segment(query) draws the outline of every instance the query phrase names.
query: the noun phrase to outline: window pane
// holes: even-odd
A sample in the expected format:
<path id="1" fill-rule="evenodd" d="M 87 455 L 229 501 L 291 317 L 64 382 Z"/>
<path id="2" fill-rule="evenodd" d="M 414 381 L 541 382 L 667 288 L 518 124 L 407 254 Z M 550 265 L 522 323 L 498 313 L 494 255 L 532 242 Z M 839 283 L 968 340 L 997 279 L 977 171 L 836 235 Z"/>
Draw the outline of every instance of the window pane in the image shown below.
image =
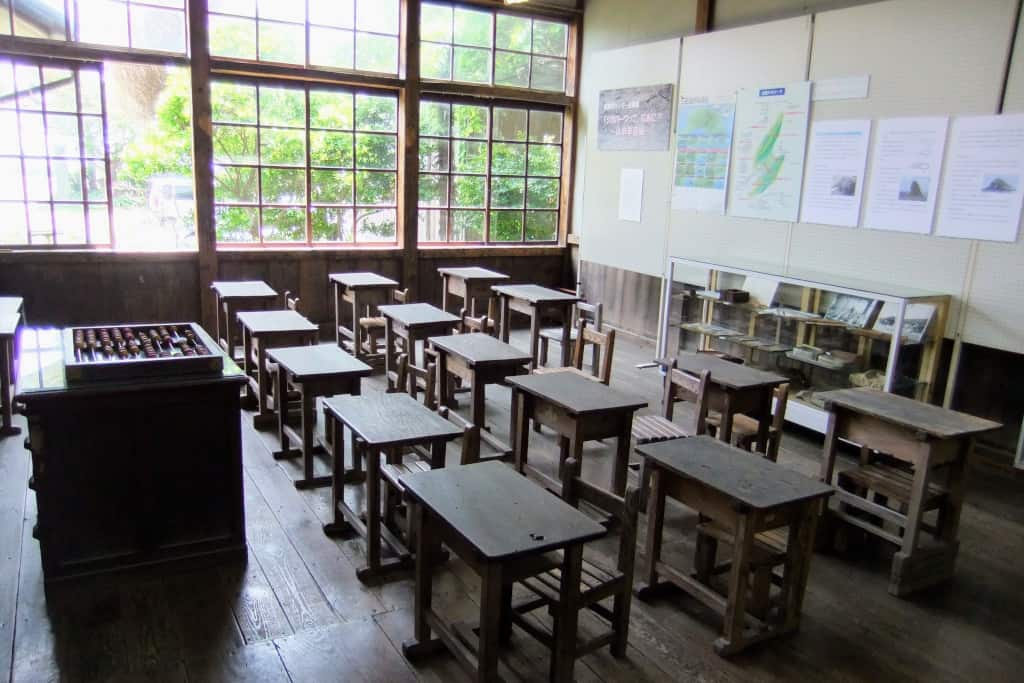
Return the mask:
<path id="1" fill-rule="evenodd" d="M 83 197 L 81 161 L 76 160 L 72 161 L 62 160 L 51 160 L 50 165 L 50 174 L 53 199 L 59 201 L 74 200 L 81 201 Z"/>
<path id="2" fill-rule="evenodd" d="M 397 167 L 397 137 L 389 135 L 378 135 L 358 133 L 356 137 L 356 166 L 360 168 L 381 169 L 393 169 Z"/>
<path id="3" fill-rule="evenodd" d="M 399 15 L 398 0 L 357 0 L 357 27 L 359 30 L 398 35 Z"/>
<path id="4" fill-rule="evenodd" d="M 490 83 L 490 63 L 491 51 L 473 48 L 455 47 L 454 52 L 454 80 L 473 83 Z"/>
<path id="5" fill-rule="evenodd" d="M 305 171 L 300 169 L 278 169 L 262 168 L 261 172 L 262 184 L 262 201 L 266 204 L 296 204 L 305 202 Z"/>
<path id="6" fill-rule="evenodd" d="M 0 244 L 11 245 L 25 245 L 28 238 L 26 227 L 26 218 L 24 204 L 19 203 L 0 203 Z"/>
<path id="7" fill-rule="evenodd" d="M 452 108 L 452 133 L 453 137 L 482 139 L 488 136 L 488 107 L 454 104 Z"/>
<path id="8" fill-rule="evenodd" d="M 497 140 L 526 141 L 527 116 L 527 109 L 513 109 L 494 107 L 494 127 L 493 138 Z"/>
<path id="9" fill-rule="evenodd" d="M 419 166 L 421 171 L 448 171 L 450 162 L 449 155 L 449 142 L 445 140 L 430 138 L 421 138 L 419 152 L 420 161 Z"/>
<path id="10" fill-rule="evenodd" d="M 349 93 L 330 91 L 311 90 L 309 95 L 310 109 L 310 126 L 318 128 L 327 128 L 345 130 L 351 130 L 353 126 L 353 96 Z"/>
<path id="11" fill-rule="evenodd" d="M 536 89 L 562 92 L 565 88 L 565 60 L 541 57 L 534 57 L 532 61 L 531 82 L 532 88 Z"/>
<path id="12" fill-rule="evenodd" d="M 452 228 L 451 241 L 456 242 L 482 242 L 484 239 L 485 223 L 485 214 L 481 211 L 452 211 Z"/>
<path id="13" fill-rule="evenodd" d="M 19 93 L 17 104 L 23 110 L 33 110 L 38 111 L 42 109 L 42 104 L 40 84 L 40 72 L 36 66 L 22 65 L 15 65 L 15 80 L 17 89 Z"/>
<path id="14" fill-rule="evenodd" d="M 54 156 L 79 156 L 78 122 L 75 115 L 48 114 L 46 118 L 49 153 Z"/>
<path id="15" fill-rule="evenodd" d="M 324 166 L 350 168 L 353 166 L 353 137 L 351 133 L 341 133 L 322 131 L 311 131 L 310 136 L 310 143 L 311 161 L 314 166 Z"/>
<path id="16" fill-rule="evenodd" d="M 251 243 L 260 241 L 257 228 L 258 220 L 258 209 L 237 207 L 217 207 L 216 212 L 216 232 L 218 242 L 241 243 Z"/>
<path id="17" fill-rule="evenodd" d="M 356 172 L 356 205 L 396 205 L 396 173 L 387 172 L 360 171 Z"/>
<path id="18" fill-rule="evenodd" d="M 107 187 L 106 168 L 104 162 L 100 161 L 87 162 L 86 171 L 87 193 L 87 199 L 91 201 L 105 201 L 107 197 L 106 191 Z"/>
<path id="19" fill-rule="evenodd" d="M 421 70 L 423 78 L 442 80 L 451 80 L 452 74 L 452 50 L 450 46 L 430 43 L 421 43 Z"/>
<path id="20" fill-rule="evenodd" d="M 452 42 L 452 8 L 440 5 L 423 4 L 421 10 L 421 40 L 448 43 Z"/>
<path id="21" fill-rule="evenodd" d="M 28 200 L 39 200 L 46 201 L 50 200 L 50 192 L 47 161 L 42 159 L 26 159 L 24 161 L 27 196 Z"/>
<path id="22" fill-rule="evenodd" d="M 213 82 L 211 86 L 211 97 L 212 115 L 215 122 L 257 123 L 257 90 L 255 86 L 220 82 Z"/>
<path id="23" fill-rule="evenodd" d="M 445 136 L 449 135 L 451 126 L 451 113 L 450 106 L 445 103 L 429 102 L 423 101 L 420 107 L 420 116 L 419 129 L 421 135 L 441 136 Z"/>
<path id="24" fill-rule="evenodd" d="M 133 4 L 131 8 L 131 41 L 134 48 L 184 53 L 186 49 L 185 16 L 184 11 L 163 9 Z"/>
<path id="25" fill-rule="evenodd" d="M 492 177 L 491 182 L 490 206 L 494 208 L 524 208 L 525 190 L 524 179 L 520 178 L 498 177 Z"/>
<path id="26" fill-rule="evenodd" d="M 357 33 L 356 42 L 357 49 L 356 54 L 356 69 L 365 71 L 380 72 L 392 74 L 397 73 L 398 67 L 398 42 L 397 38 L 366 33 Z"/>
<path id="27" fill-rule="evenodd" d="M 353 174 L 348 171 L 337 171 L 311 170 L 311 194 L 312 202 L 316 204 L 340 204 L 351 205 L 353 201 Z"/>
<path id="28" fill-rule="evenodd" d="M 105 154 L 102 119 L 98 117 L 82 117 L 82 123 L 84 138 L 84 150 L 86 158 L 103 158 Z"/>
<path id="29" fill-rule="evenodd" d="M 530 178 L 527 182 L 527 208 L 546 209 L 557 209 L 559 204 L 560 181 L 558 179 L 536 178 Z"/>
<path id="30" fill-rule="evenodd" d="M 502 242 L 521 241 L 523 233 L 523 213 L 519 211 L 492 211 L 490 215 L 490 240 L 493 242 Z"/>
<path id="31" fill-rule="evenodd" d="M 495 68 L 494 81 L 495 85 L 528 88 L 530 84 L 530 55 L 497 51 L 495 55 Z"/>
<path id="32" fill-rule="evenodd" d="M 557 222 L 558 214 L 555 212 L 546 212 L 528 211 L 526 217 L 526 241 L 555 241 L 557 238 Z"/>
<path id="33" fill-rule="evenodd" d="M 22 200 L 24 197 L 24 190 L 22 182 L 21 161 L 15 158 L 0 158 L 0 175 L 4 180 L 0 185 L 0 201 L 5 200 Z"/>
<path id="34" fill-rule="evenodd" d="M 257 148 L 257 133 L 255 128 L 247 128 L 231 126 L 215 125 L 213 138 L 214 146 L 214 161 L 220 163 L 256 163 L 258 159 Z"/>
<path id="35" fill-rule="evenodd" d="M 211 55 L 244 59 L 257 59 L 256 48 L 257 43 L 256 34 L 256 22 L 252 20 L 212 15 L 209 18 L 210 47 Z"/>
<path id="36" fill-rule="evenodd" d="M 352 69 L 354 62 L 354 34 L 350 31 L 312 26 L 310 30 L 310 64 L 343 69 Z"/>
<path id="37" fill-rule="evenodd" d="M 305 12 L 305 3 L 294 0 L 257 0 L 257 4 L 258 14 L 261 19 L 270 19 L 302 23 L 306 21 Z"/>
<path id="38" fill-rule="evenodd" d="M 563 115 L 558 112 L 531 110 L 530 115 L 530 123 L 529 138 L 531 142 L 558 144 L 562 142 Z"/>
<path id="39" fill-rule="evenodd" d="M 297 166 L 304 166 L 306 161 L 305 150 L 305 132 L 300 130 L 262 128 L 260 132 L 260 159 L 263 164 L 277 164 Z"/>
<path id="40" fill-rule="evenodd" d="M 127 7 L 125 3 L 100 0 L 93 0 L 87 10 L 79 13 L 79 40 L 84 43 L 127 47 L 129 43 L 128 36 L 128 20 Z"/>
<path id="41" fill-rule="evenodd" d="M 342 28 L 354 28 L 355 16 L 354 6 L 356 0 L 309 0 L 309 19 L 310 23 Z"/>
<path id="42" fill-rule="evenodd" d="M 46 38 L 60 40 L 66 40 L 64 1 L 60 0 L 49 0 L 43 3 L 37 1 L 31 2 L 23 0 L 13 3 L 15 16 L 14 31 L 16 35 L 35 38 Z M 1 3 L 5 8 L 3 19 L 4 24 L 8 24 L 8 12 L 6 8 L 12 7 L 12 3 L 8 0 Z M 3 34 L 10 34 L 10 25 L 4 27 Z"/>
<path id="43" fill-rule="evenodd" d="M 353 210 L 345 208 L 314 208 L 311 213 L 311 220 L 314 242 L 353 242 Z"/>
<path id="44" fill-rule="evenodd" d="M 305 64 L 305 26 L 264 21 L 260 21 L 258 26 L 259 38 L 259 60 L 293 64 Z"/>
<path id="45" fill-rule="evenodd" d="M 21 145 L 23 154 L 35 156 L 44 156 L 47 154 L 46 145 L 46 136 L 43 121 L 43 114 L 26 113 L 22 112 L 20 118 Z"/>
<path id="46" fill-rule="evenodd" d="M 356 95 L 356 129 L 364 131 L 397 132 L 397 98 L 388 96 Z"/>
<path id="47" fill-rule="evenodd" d="M 243 16 L 255 16 L 255 0 L 209 0 L 208 4 L 210 12 L 214 12 L 231 14 Z"/>
<path id="48" fill-rule="evenodd" d="M 292 88 L 288 88 L 261 86 L 259 90 L 259 110 L 260 124 L 264 126 L 285 126 L 304 127 L 306 114 L 305 107 L 305 94 L 303 90 Z"/>
<path id="49" fill-rule="evenodd" d="M 528 53 L 531 49 L 531 19 L 510 15 L 498 14 L 496 18 L 496 47 Z"/>
<path id="50" fill-rule="evenodd" d="M 12 132 L 10 134 L 0 135 L 0 154 L 20 155 L 20 142 L 18 116 L 16 112 L 12 111 L 0 111 L 0 130 Z M 0 182 L 0 187 L 4 184 Z"/>
<path id="51" fill-rule="evenodd" d="M 99 114 L 101 111 L 101 97 L 100 78 L 98 70 L 92 69 L 81 69 L 78 74 L 81 102 L 81 108 L 82 112 L 87 113 Z"/>
<path id="52" fill-rule="evenodd" d="M 421 174 L 419 177 L 419 196 L 418 205 L 422 207 L 444 207 L 448 205 L 448 176 L 442 175 L 437 175 Z"/>
<path id="53" fill-rule="evenodd" d="M 418 213 L 418 240 L 423 243 L 428 243 L 445 242 L 447 233 L 448 212 L 443 210 L 420 210 Z"/>
<path id="54" fill-rule="evenodd" d="M 501 143 L 495 142 L 492 146 L 491 172 L 496 174 L 519 175 L 526 175 L 526 144 Z"/>
<path id="55" fill-rule="evenodd" d="M 54 217 L 58 244 L 86 244 L 85 213 L 85 205 L 77 204 L 75 205 L 58 205 L 54 207 Z"/>
<path id="56" fill-rule="evenodd" d="M 478 11 L 460 8 L 455 8 L 454 13 L 454 40 L 455 44 L 485 47 L 492 47 L 492 13 L 485 11 Z"/>
<path id="57" fill-rule="evenodd" d="M 561 149 L 559 146 L 547 145 L 530 145 L 528 154 L 529 158 L 529 164 L 528 173 L 532 176 L 536 175 L 543 176 L 560 176 Z"/>
<path id="58" fill-rule="evenodd" d="M 45 97 L 45 107 L 47 111 L 56 112 L 68 112 L 73 113 L 77 111 L 76 90 L 73 72 L 68 69 L 57 69 L 45 68 L 43 72 L 43 77 Z"/>
<path id="59" fill-rule="evenodd" d="M 484 174 L 487 169 L 487 143 L 456 140 L 452 142 L 453 162 L 453 170 L 459 172 Z"/>
<path id="60" fill-rule="evenodd" d="M 397 213 L 394 209 L 386 210 L 375 210 L 359 209 L 356 215 L 356 242 L 394 242 L 396 237 Z"/>
<path id="61" fill-rule="evenodd" d="M 485 206 L 485 178 L 477 176 L 453 176 L 451 183 L 451 206 L 458 207 L 481 208 Z"/>
<path id="62" fill-rule="evenodd" d="M 29 206 L 29 222 L 30 242 L 33 244 L 54 244 L 53 233 L 54 228 L 51 207 L 47 204 L 34 204 Z"/>
<path id="63" fill-rule="evenodd" d="M 255 168 L 222 166 L 216 166 L 215 171 L 215 203 L 249 203 L 254 204 L 258 202 L 258 191 L 257 172 Z"/>
<path id="64" fill-rule="evenodd" d="M 537 54 L 549 55 L 559 57 L 566 57 L 568 31 L 566 24 L 535 20 L 533 30 L 533 52 Z"/>
<path id="65" fill-rule="evenodd" d="M 292 242 L 305 241 L 305 210 L 296 208 L 281 208 L 277 209 L 263 209 L 262 214 L 262 235 L 264 240 L 270 242 Z"/>
<path id="66" fill-rule="evenodd" d="M 111 243 L 110 220 L 110 216 L 107 204 L 101 205 L 90 205 L 88 212 L 90 224 L 90 239 L 93 244 L 98 244 L 103 245 Z"/>

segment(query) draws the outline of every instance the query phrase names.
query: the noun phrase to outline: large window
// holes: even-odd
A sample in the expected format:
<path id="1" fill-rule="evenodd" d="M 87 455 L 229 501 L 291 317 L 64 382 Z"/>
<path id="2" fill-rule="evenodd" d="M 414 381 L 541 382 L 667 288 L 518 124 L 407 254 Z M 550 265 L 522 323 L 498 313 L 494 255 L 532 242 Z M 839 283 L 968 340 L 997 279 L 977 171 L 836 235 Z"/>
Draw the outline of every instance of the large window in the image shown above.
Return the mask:
<path id="1" fill-rule="evenodd" d="M 420 130 L 419 241 L 426 243 L 453 242 L 501 243 L 518 242 L 555 242 L 558 236 L 563 114 L 557 111 L 508 106 L 487 106 L 458 102 L 425 101 L 421 103 Z"/>
<path id="2" fill-rule="evenodd" d="M 398 68 L 399 0 L 209 0 L 209 21 L 211 54 L 224 57 L 351 70 L 397 74 Z"/>
<path id="3" fill-rule="evenodd" d="M 442 4 L 424 3 L 421 12 L 421 69 L 423 77 L 429 79 L 562 92 L 566 89 L 568 27 L 566 23 Z"/>
<path id="4" fill-rule="evenodd" d="M 397 97 L 355 92 L 349 90 L 250 82 L 215 82 L 211 91 L 214 126 L 216 232 L 220 243 L 395 243 L 397 219 Z"/>

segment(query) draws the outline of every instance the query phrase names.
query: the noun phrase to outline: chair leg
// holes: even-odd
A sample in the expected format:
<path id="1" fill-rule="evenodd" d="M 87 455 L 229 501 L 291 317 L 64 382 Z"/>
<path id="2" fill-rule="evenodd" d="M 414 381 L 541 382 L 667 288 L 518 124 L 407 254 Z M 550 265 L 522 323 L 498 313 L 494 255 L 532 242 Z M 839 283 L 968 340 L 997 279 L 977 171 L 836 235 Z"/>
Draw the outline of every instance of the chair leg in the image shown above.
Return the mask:
<path id="1" fill-rule="evenodd" d="M 540 366 L 544 366 L 547 364 L 548 356 L 548 350 L 549 340 L 545 337 L 541 337 L 539 341 L 540 341 L 539 357 L 538 364 Z"/>
<path id="2" fill-rule="evenodd" d="M 612 627 L 614 635 L 610 647 L 611 654 L 618 659 L 626 656 L 628 640 L 630 605 L 632 586 L 626 586 L 614 597 Z"/>

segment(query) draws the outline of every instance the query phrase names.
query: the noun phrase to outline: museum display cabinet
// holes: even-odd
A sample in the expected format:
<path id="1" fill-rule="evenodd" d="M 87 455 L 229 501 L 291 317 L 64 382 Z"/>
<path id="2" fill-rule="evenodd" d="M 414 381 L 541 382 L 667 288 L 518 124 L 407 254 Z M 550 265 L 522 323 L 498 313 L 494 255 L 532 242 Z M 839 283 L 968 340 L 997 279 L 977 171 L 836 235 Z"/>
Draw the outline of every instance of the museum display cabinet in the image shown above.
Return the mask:
<path id="1" fill-rule="evenodd" d="M 950 295 L 896 286 L 825 277 L 812 273 L 777 273 L 767 270 L 739 268 L 670 256 L 666 266 L 663 303 L 658 348 L 659 357 L 669 357 L 681 351 L 711 352 L 755 367 L 781 373 L 791 379 L 787 420 L 823 432 L 825 428 L 825 414 L 819 394 L 834 389 L 859 386 L 871 387 L 929 402 L 935 397 L 941 348 L 950 308 Z"/>

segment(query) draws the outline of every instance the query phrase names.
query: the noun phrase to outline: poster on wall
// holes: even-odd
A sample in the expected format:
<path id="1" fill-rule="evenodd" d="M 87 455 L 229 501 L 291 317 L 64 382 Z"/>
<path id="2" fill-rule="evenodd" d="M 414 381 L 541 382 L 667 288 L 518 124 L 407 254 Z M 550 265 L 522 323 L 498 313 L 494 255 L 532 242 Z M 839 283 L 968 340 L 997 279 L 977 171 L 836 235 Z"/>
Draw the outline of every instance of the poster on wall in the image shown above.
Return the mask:
<path id="1" fill-rule="evenodd" d="M 674 85 L 670 84 L 600 91 L 599 96 L 598 123 L 598 149 L 604 151 L 663 151 L 669 149 Z"/>
<path id="2" fill-rule="evenodd" d="M 931 233 L 939 185 L 948 121 L 947 117 L 910 118 L 886 119 L 878 121 L 872 158 L 872 173 L 865 212 L 864 226 L 870 228 L 925 234 Z"/>
<path id="3" fill-rule="evenodd" d="M 733 216 L 796 222 L 799 213 L 810 100 L 811 82 L 800 82 L 783 86 L 740 90 L 737 99 L 735 123 L 733 176 L 729 186 L 728 213 Z"/>
<path id="4" fill-rule="evenodd" d="M 951 237 L 1013 242 L 1017 240 L 1023 197 L 1021 183 L 1024 179 L 1024 114 L 964 117 L 953 120 L 948 163 L 935 234 Z"/>
<path id="5" fill-rule="evenodd" d="M 856 227 L 859 222 L 861 202 L 871 125 L 870 120 L 829 120 L 812 123 L 806 167 L 806 179 L 803 193 L 800 218 L 801 222 L 852 227 Z"/>
<path id="6" fill-rule="evenodd" d="M 735 110 L 735 96 L 713 98 L 681 98 L 677 116 L 677 141 L 672 202 L 672 209 L 691 209 L 704 212 L 724 213 Z"/>

